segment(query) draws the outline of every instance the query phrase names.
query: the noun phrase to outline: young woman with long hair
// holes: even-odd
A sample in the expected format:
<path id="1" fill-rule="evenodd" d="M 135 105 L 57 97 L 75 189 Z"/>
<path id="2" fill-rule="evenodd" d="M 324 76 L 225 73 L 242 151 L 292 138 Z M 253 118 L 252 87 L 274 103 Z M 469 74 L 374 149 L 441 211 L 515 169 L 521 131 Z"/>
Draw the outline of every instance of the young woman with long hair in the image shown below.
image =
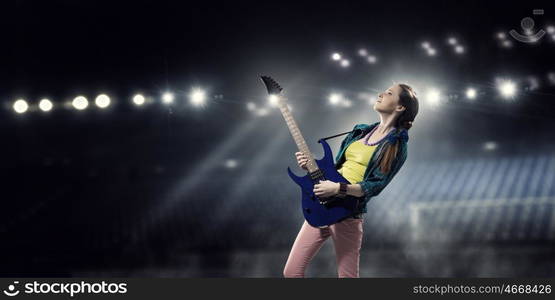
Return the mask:
<path id="1" fill-rule="evenodd" d="M 336 167 L 341 175 L 350 182 L 347 186 L 347 194 L 359 198 L 358 210 L 350 217 L 324 228 L 314 227 L 305 221 L 302 226 L 296 238 L 283 271 L 284 277 L 304 277 L 306 268 L 328 237 L 332 237 L 335 249 L 338 277 L 359 277 L 359 262 L 363 233 L 363 214 L 367 212 L 366 205 L 371 198 L 379 194 L 392 179 L 404 163 L 407 157 L 408 132 L 418 112 L 419 104 L 415 93 L 411 87 L 405 84 L 395 84 L 380 94 L 372 107 L 378 114 L 381 121 L 371 124 L 357 124 L 342 142 L 339 151 L 336 156 Z M 339 183 L 326 180 L 314 185 L 314 192 L 317 196 L 328 197 L 339 194 Z M 307 157 L 301 152 L 295 153 L 299 167 L 306 169 Z"/>

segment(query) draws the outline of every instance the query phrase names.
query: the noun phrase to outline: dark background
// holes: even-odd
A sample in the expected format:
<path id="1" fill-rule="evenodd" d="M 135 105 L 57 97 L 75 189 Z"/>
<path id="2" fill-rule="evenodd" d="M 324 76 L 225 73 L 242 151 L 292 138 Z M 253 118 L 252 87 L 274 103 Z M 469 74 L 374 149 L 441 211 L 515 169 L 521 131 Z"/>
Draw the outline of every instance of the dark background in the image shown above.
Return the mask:
<path id="1" fill-rule="evenodd" d="M 286 166 L 295 166 L 295 146 L 277 109 L 271 109 L 267 116 L 256 116 L 246 108 L 248 102 L 266 106 L 265 90 L 257 77 L 261 74 L 273 75 L 286 89 L 294 115 L 316 156 L 322 155 L 316 139 L 352 129 L 353 124 L 380 121 L 369 104 L 356 95 L 382 91 L 395 82 L 407 82 L 417 90 L 422 108 L 411 130 L 408 162 L 386 190 L 369 204 L 361 262 L 361 276 L 554 276 L 555 266 L 552 258 L 555 229 L 554 148 L 555 82 L 548 80 L 548 72 L 555 72 L 555 41 L 549 34 L 534 46 L 513 41 L 513 48 L 501 48 L 495 33 L 519 28 L 522 17 L 534 17 L 537 28 L 555 24 L 555 7 L 547 2 L 339 2 L 286 2 L 50 1 L 3 1 L 0 10 L 1 43 L 0 50 L 1 149 L 2 181 L 0 224 L 1 250 L 0 271 L 3 276 L 279 276 L 302 220 L 298 190 L 286 176 Z M 333 251 L 329 242 L 311 265 L 310 276 L 335 276 Z M 518 94 L 511 102 L 501 98 L 496 89 L 495 77 L 507 77 L 518 83 Z M 187 95 L 194 85 L 206 89 L 209 103 L 201 109 L 188 105 Z M 328 94 L 338 90 L 354 101 L 350 108 L 328 106 Z M 85 95 L 92 103 L 82 112 L 63 105 L 78 95 Z M 93 98 L 100 93 L 109 93 L 113 103 L 106 111 L 94 107 Z M 436 107 L 426 104 L 426 89 L 440 88 L 442 104 Z M 468 50 L 457 56 L 444 41 L 453 34 Z M 348 56 L 353 65 L 343 69 L 329 58 L 335 50 Z M 31 111 L 16 115 L 11 104 L 20 97 L 30 102 Z M 355 53 L 362 46 L 378 57 L 377 64 L 367 64 Z M 35 107 L 41 97 L 49 97 L 55 104 L 53 111 L 44 114 Z M 133 106 L 130 98 L 140 91 L 152 101 L 141 108 Z M 419 45 L 426 39 L 439 51 L 436 57 L 428 57 Z M 168 107 L 159 100 L 164 91 L 174 91 L 177 101 Z M 476 102 L 465 99 L 464 90 L 471 85 L 480 91 Z M 424 207 L 419 224 L 410 218 L 415 206 Z M 427 231 L 426 238 L 411 238 L 413 230 Z M 537 77 L 540 88 L 531 88 L 528 76 Z M 448 212 L 428 203 L 446 202 Z M 543 8 L 546 15 L 532 16 L 532 9 Z M 235 169 L 224 166 L 229 158 L 237 162 Z M 498 146 L 492 151 L 483 150 L 488 141 Z M 330 141 L 336 152 L 341 138 Z M 459 220 L 448 226 L 444 220 Z"/>

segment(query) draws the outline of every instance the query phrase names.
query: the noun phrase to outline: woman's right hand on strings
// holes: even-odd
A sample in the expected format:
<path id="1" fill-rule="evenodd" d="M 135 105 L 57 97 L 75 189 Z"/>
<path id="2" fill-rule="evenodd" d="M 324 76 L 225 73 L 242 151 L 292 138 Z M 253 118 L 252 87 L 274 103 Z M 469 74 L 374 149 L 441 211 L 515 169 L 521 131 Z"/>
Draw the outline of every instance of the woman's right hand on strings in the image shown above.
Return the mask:
<path id="1" fill-rule="evenodd" d="M 304 153 L 300 152 L 296 152 L 295 154 L 296 156 L 298 165 L 303 169 L 308 170 L 307 167 L 308 159 L 306 155 Z"/>

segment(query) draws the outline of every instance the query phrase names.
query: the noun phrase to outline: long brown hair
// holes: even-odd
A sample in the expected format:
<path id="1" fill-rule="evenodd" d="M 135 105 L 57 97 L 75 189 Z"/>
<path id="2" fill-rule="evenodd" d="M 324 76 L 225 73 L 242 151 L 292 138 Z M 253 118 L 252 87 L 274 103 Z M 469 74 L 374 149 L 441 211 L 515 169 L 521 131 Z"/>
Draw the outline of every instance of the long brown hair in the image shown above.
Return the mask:
<path id="1" fill-rule="evenodd" d="M 398 131 L 392 134 L 399 134 L 401 130 L 409 130 L 412 126 L 414 120 L 418 112 L 419 106 L 418 100 L 416 94 L 410 86 L 400 83 L 402 84 L 398 84 L 401 88 L 401 92 L 399 96 L 399 105 L 405 106 L 405 109 L 398 117 L 395 123 L 396 131 Z M 386 142 L 383 156 L 380 162 L 380 169 L 383 174 L 386 174 L 390 172 L 392 163 L 396 157 L 400 143 L 399 139 L 395 139 L 395 143 Z"/>

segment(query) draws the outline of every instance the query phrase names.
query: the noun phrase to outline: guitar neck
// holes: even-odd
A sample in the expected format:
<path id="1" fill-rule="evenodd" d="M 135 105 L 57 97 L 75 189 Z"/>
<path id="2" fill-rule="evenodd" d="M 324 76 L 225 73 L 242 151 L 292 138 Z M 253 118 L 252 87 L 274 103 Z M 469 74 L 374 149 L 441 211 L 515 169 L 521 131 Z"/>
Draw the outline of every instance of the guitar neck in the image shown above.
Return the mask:
<path id="1" fill-rule="evenodd" d="M 302 152 L 308 157 L 307 168 L 310 173 L 317 171 L 319 169 L 312 154 L 309 149 L 306 142 L 299 129 L 298 126 L 285 102 L 285 97 L 281 95 L 278 104 L 280 110 L 285 120 L 289 130 L 300 152 Z"/>

